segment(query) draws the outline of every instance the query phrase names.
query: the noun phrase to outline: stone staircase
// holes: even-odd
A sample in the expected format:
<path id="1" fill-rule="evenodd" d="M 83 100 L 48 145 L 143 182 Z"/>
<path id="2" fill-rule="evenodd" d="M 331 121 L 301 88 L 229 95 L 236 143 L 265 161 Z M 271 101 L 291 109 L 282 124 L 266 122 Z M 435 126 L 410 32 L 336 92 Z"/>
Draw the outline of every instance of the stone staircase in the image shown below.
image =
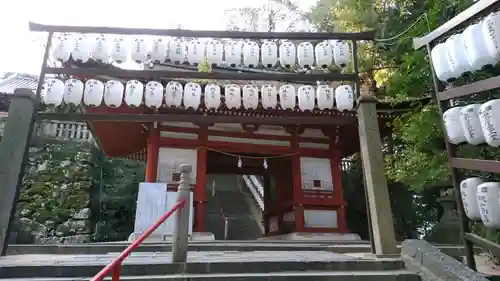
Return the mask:
<path id="1" fill-rule="evenodd" d="M 187 263 L 171 263 L 170 244 L 143 244 L 123 262 L 120 279 L 125 280 L 254 280 L 284 280 L 375 281 L 420 281 L 419 276 L 405 269 L 403 261 L 399 258 L 376 258 L 367 253 L 333 253 L 329 248 L 330 244 L 282 241 L 263 242 L 257 241 L 236 241 L 231 243 L 216 241 L 199 243 L 191 243 Z M 102 243 L 104 244 L 70 245 L 14 246 L 9 250 L 12 255 L 0 258 L 0 280 L 5 281 L 45 281 L 88 280 L 106 265 L 113 260 L 126 245 L 125 243 Z M 164 251 L 154 251 L 161 248 Z"/>

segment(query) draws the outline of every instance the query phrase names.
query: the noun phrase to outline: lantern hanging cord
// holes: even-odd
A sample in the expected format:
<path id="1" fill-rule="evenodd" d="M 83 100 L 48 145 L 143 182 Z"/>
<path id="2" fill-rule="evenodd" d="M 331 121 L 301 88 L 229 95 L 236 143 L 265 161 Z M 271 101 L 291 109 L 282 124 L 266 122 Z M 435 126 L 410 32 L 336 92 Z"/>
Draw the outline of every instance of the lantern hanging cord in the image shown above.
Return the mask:
<path id="1" fill-rule="evenodd" d="M 392 45 L 396 43 L 394 42 L 390 43 L 388 42 L 393 41 L 399 39 L 399 38 L 407 33 L 414 27 L 423 19 L 425 19 L 428 29 L 429 33 L 431 30 L 431 28 L 429 19 L 427 13 L 424 13 L 418 17 L 411 25 L 402 32 L 394 36 L 389 38 L 385 38 L 375 39 L 376 42 L 381 43 L 384 45 Z M 414 37 L 406 37 L 402 39 L 411 39 Z"/>
<path id="2" fill-rule="evenodd" d="M 204 148 L 210 151 L 211 151 L 219 153 L 229 156 L 236 157 L 243 159 L 259 159 L 263 160 L 270 159 L 275 159 L 288 157 L 296 155 L 299 155 L 299 153 L 293 153 L 281 155 L 273 156 L 247 156 L 229 153 L 224 151 L 213 149 L 205 146 L 201 146 L 200 148 Z"/>

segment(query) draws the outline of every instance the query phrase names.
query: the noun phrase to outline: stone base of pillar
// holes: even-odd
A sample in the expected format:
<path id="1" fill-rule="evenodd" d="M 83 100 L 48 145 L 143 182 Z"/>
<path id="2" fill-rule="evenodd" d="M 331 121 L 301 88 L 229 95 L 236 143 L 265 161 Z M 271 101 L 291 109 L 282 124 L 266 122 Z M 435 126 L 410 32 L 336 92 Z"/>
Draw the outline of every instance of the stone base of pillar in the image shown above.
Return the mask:
<path id="1" fill-rule="evenodd" d="M 194 232 L 189 236 L 188 240 L 191 241 L 214 241 L 215 237 L 213 233 L 205 232 Z M 173 240 L 173 235 L 166 235 L 156 234 L 152 233 L 144 242 L 149 243 L 168 242 L 172 242 Z M 129 235 L 128 241 L 131 242 L 135 241 L 142 233 L 133 233 Z"/>

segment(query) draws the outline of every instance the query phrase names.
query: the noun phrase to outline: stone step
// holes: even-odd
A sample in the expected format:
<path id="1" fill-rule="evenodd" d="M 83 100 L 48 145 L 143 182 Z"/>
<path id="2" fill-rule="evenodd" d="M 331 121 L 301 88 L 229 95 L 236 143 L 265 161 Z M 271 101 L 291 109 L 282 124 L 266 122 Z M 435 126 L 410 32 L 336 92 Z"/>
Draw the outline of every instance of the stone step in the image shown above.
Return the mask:
<path id="1" fill-rule="evenodd" d="M 149 280 L 154 281 L 195 280 L 199 281 L 210 280 L 215 280 L 252 281 L 256 280 L 263 281 L 267 280 L 280 281 L 295 281 L 309 280 L 312 281 L 343 281 L 347 280 L 352 281 L 421 281 L 419 276 L 405 270 L 389 270 L 385 271 L 365 271 L 361 272 L 341 271 L 319 271 L 297 272 L 263 273 L 246 273 L 224 274 L 217 273 L 205 274 L 183 274 L 161 275 L 135 276 L 121 276 L 119 280 L 134 281 L 140 281 Z M 88 280 L 91 278 L 39 278 L 21 279 L 17 278 L 7 279 L 0 279 L 0 281 L 65 281 Z M 105 280 L 112 280 L 108 276 Z"/>
<path id="2" fill-rule="evenodd" d="M 318 251 L 306 252 L 302 251 L 270 252 L 265 251 L 245 252 L 189 252 L 188 257 L 188 263 L 171 263 L 171 253 L 134 253 L 124 261 L 121 270 L 123 276 L 165 275 L 184 273 L 189 274 L 212 274 L 261 273 L 309 271 L 348 271 L 352 272 L 398 270 L 404 269 L 403 261 L 399 259 L 379 259 L 351 256 Z M 71 277 L 92 276 L 116 258 L 118 253 L 103 255 L 24 255 L 0 257 L 0 278 L 17 278 L 44 277 Z"/>

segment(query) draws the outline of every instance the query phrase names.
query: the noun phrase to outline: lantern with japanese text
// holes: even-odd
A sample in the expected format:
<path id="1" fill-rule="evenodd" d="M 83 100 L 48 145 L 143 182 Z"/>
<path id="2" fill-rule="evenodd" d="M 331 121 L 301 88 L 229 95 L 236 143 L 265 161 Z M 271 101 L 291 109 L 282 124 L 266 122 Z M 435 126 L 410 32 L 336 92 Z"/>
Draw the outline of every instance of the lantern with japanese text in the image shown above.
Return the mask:
<path id="1" fill-rule="evenodd" d="M 349 85 L 340 85 L 342 86 L 338 86 L 335 90 L 335 100 L 336 108 L 340 111 L 348 110 L 352 110 L 354 107 L 354 103 L 355 99 L 353 90 L 351 86 Z"/>
<path id="2" fill-rule="evenodd" d="M 58 79 L 50 78 L 51 79 L 46 79 L 43 85 L 42 91 L 41 94 L 42 102 L 48 105 L 51 105 L 58 106 L 62 103 L 63 99 L 64 91 L 65 89 L 64 82 Z"/>
<path id="3" fill-rule="evenodd" d="M 160 82 L 156 81 L 150 81 L 146 84 L 145 88 L 144 97 L 145 105 L 150 108 L 159 108 L 162 106 L 163 100 L 164 87 L 163 86 Z"/>
<path id="4" fill-rule="evenodd" d="M 493 228 L 497 229 L 500 228 L 500 206 L 499 202 L 500 196 L 500 182 L 484 182 L 477 187 L 477 198 L 481 219 L 483 223 L 486 227 Z"/>
<path id="5" fill-rule="evenodd" d="M 220 66 L 223 60 L 223 46 L 220 41 L 216 40 L 211 40 L 207 42 L 206 53 L 206 59 L 208 64 L 214 66 Z"/>
<path id="6" fill-rule="evenodd" d="M 328 85 L 319 85 L 317 88 L 316 92 L 316 96 L 318 107 L 321 110 L 328 109 L 332 109 L 334 104 L 334 97 L 333 93 L 334 93 L 333 89 Z"/>
<path id="7" fill-rule="evenodd" d="M 150 59 L 154 62 L 160 62 L 160 63 L 164 62 L 167 58 L 169 43 L 165 38 L 157 37 L 152 40 L 152 43 L 149 52 Z"/>
<path id="8" fill-rule="evenodd" d="M 184 107 L 187 108 L 192 108 L 196 110 L 200 106 L 201 102 L 201 87 L 198 83 L 188 82 L 184 87 L 184 95 L 183 99 Z"/>
<path id="9" fill-rule="evenodd" d="M 445 43 L 448 55 L 448 65 L 449 63 L 452 78 L 457 78 L 461 76 L 466 73 L 471 71 L 471 67 L 467 58 L 464 46 L 464 42 L 461 34 L 454 34 L 447 39 Z"/>
<path id="10" fill-rule="evenodd" d="M 255 42 L 249 41 L 244 43 L 243 50 L 243 63 L 246 67 L 253 68 L 258 66 L 260 58 L 259 55 L 260 51 L 259 49 L 259 45 Z"/>
<path id="11" fill-rule="evenodd" d="M 301 42 L 297 47 L 297 59 L 299 66 L 300 66 L 304 68 L 310 68 L 314 63 L 314 46 L 309 42 Z"/>
<path id="12" fill-rule="evenodd" d="M 472 177 L 464 180 L 460 183 L 461 196 L 465 212 L 468 218 L 472 220 L 480 220 L 481 218 L 479 209 L 477 193 L 479 185 L 483 183 L 483 179 L 476 177 Z"/>
<path id="13" fill-rule="evenodd" d="M 53 51 L 53 56 L 55 60 L 63 62 L 67 62 L 70 58 L 70 57 L 75 45 L 75 38 L 72 36 L 68 34 L 63 33 L 58 35 L 58 37 L 55 43 L 55 47 Z"/>
<path id="14" fill-rule="evenodd" d="M 256 109 L 258 106 L 259 100 L 258 89 L 253 85 L 246 85 L 243 87 L 242 94 L 242 98 L 243 105 L 245 109 Z"/>
<path id="15" fill-rule="evenodd" d="M 147 60 L 148 56 L 148 48 L 147 43 L 144 37 L 143 37 L 138 36 L 133 38 L 132 43 L 131 53 L 131 57 L 133 61 L 139 64 L 142 63 Z"/>
<path id="16" fill-rule="evenodd" d="M 98 62 L 105 63 L 109 62 L 108 61 L 111 56 L 113 44 L 112 39 L 104 34 L 100 34 L 96 36 L 91 55 L 92 59 Z"/>
<path id="17" fill-rule="evenodd" d="M 278 92 L 275 86 L 267 84 L 266 84 L 261 87 L 261 102 L 264 109 L 276 109 L 277 105 L 277 100 Z"/>
<path id="18" fill-rule="evenodd" d="M 461 110 L 460 115 L 460 119 L 461 125 L 465 135 L 466 140 L 469 144 L 476 145 L 480 144 L 485 142 L 485 138 L 482 130 L 479 116 L 479 112 L 480 104 L 469 104 L 471 105 L 464 106 Z"/>
<path id="19" fill-rule="evenodd" d="M 176 38 L 171 41 L 170 40 L 169 49 L 169 60 L 176 64 L 180 64 L 184 63 L 186 54 L 184 53 L 186 52 L 185 43 L 181 38 Z"/>
<path id="20" fill-rule="evenodd" d="M 188 42 L 187 57 L 190 64 L 194 65 L 198 65 L 203 62 L 205 50 L 205 46 L 201 41 L 197 39 L 194 39 Z"/>
<path id="21" fill-rule="evenodd" d="M 104 90 L 105 86 L 103 85 L 105 84 L 100 81 L 95 79 L 90 79 L 86 81 L 84 90 L 83 101 L 85 105 L 90 106 L 100 106 L 102 102 L 103 98 Z"/>
<path id="22" fill-rule="evenodd" d="M 494 58 L 489 54 L 485 39 L 482 28 L 482 25 L 478 23 L 469 26 L 463 31 L 462 36 L 464 47 L 468 62 L 473 70 L 480 70 L 486 66 L 490 66 L 496 64 L 495 56 Z"/>
<path id="23" fill-rule="evenodd" d="M 295 66 L 296 60 L 296 48 L 294 43 L 287 41 L 280 44 L 279 49 L 279 55 L 280 65 L 285 68 L 292 68 Z"/>
<path id="24" fill-rule="evenodd" d="M 205 105 L 207 109 L 218 109 L 221 103 L 221 89 L 219 85 L 212 83 L 205 85 L 205 96 L 204 94 L 205 101 Z"/>
<path id="25" fill-rule="evenodd" d="M 77 79 L 69 79 L 65 81 L 65 88 L 64 92 L 63 99 L 66 104 L 76 105 L 80 105 L 81 102 L 83 97 L 84 90 L 84 86 L 83 82 Z"/>
<path id="26" fill-rule="evenodd" d="M 242 54 L 242 44 L 241 42 L 232 40 L 232 41 L 227 42 L 225 46 L 225 60 L 226 64 L 232 67 L 236 67 L 240 65 L 241 64 Z"/>
<path id="27" fill-rule="evenodd" d="M 261 58 L 263 66 L 269 68 L 273 67 L 277 64 L 278 58 L 278 48 L 275 42 L 271 41 L 267 41 L 262 44 L 261 49 Z"/>
<path id="28" fill-rule="evenodd" d="M 350 60 L 350 53 L 349 46 L 346 42 L 338 40 L 336 40 L 332 46 L 333 50 L 333 56 L 335 65 L 339 67 L 343 68 L 347 66 Z"/>
<path id="29" fill-rule="evenodd" d="M 137 80 L 129 80 L 126 84 L 125 92 L 125 96 L 124 99 L 126 104 L 131 107 L 138 107 L 142 104 L 143 98 L 144 88 L 144 84 L 141 82 Z"/>
<path id="30" fill-rule="evenodd" d="M 83 34 L 82 34 L 78 36 L 77 37 L 71 55 L 74 60 L 81 63 L 86 63 L 90 59 L 91 55 L 92 46 L 90 40 L 90 39 L 87 35 Z"/>
<path id="31" fill-rule="evenodd" d="M 463 107 L 454 107 L 447 110 L 443 113 L 443 119 L 447 136 L 450 143 L 454 144 L 458 144 L 462 143 L 466 141 L 465 135 L 460 120 L 460 112 Z"/>
<path id="32" fill-rule="evenodd" d="M 110 81 L 106 82 L 104 96 L 104 102 L 107 106 L 112 107 L 120 107 L 123 101 L 124 90 L 124 86 L 122 82 L 115 80 L 108 80 Z"/>
<path id="33" fill-rule="evenodd" d="M 130 43 L 128 38 L 124 36 L 116 36 L 113 41 L 115 41 L 113 43 L 111 57 L 113 61 L 119 64 L 127 61 L 129 57 L 130 53 Z"/>
<path id="34" fill-rule="evenodd" d="M 224 96 L 225 100 L 225 104 L 228 109 L 238 109 L 240 108 L 242 103 L 241 98 L 241 90 L 240 86 L 234 84 L 230 84 L 225 87 Z"/>
<path id="35" fill-rule="evenodd" d="M 484 37 L 485 44 L 489 54 L 496 63 L 500 60 L 500 12 L 497 11 L 490 14 L 484 18 L 482 25 L 482 33 Z"/>
<path id="36" fill-rule="evenodd" d="M 172 81 L 170 82 L 169 82 L 165 88 L 165 102 L 167 106 L 174 107 L 179 107 L 182 105 L 183 95 L 183 85 L 178 82 Z"/>
<path id="37" fill-rule="evenodd" d="M 444 82 L 452 80 L 452 73 L 448 59 L 448 52 L 444 43 L 440 43 L 435 46 L 431 51 L 431 55 L 432 65 L 434 69 L 436 75 L 439 80 Z"/>
<path id="38" fill-rule="evenodd" d="M 306 111 L 313 111 L 315 107 L 315 99 L 316 93 L 315 95 L 315 90 L 312 86 L 308 85 L 303 85 L 305 86 L 300 86 L 298 90 L 298 105 L 301 110 Z"/>
<path id="39" fill-rule="evenodd" d="M 486 141 L 490 146 L 499 147 L 500 145 L 500 99 L 495 99 L 487 102 L 481 105 L 479 109 L 479 116 L 483 133 Z"/>
<path id="40" fill-rule="evenodd" d="M 280 104 L 281 108 L 285 110 L 290 109 L 294 109 L 296 105 L 296 91 L 294 86 L 290 85 L 283 85 L 279 88 L 279 92 Z"/>
<path id="41" fill-rule="evenodd" d="M 333 56 L 333 52 L 332 48 L 328 42 L 324 41 L 319 43 L 315 46 L 315 58 L 316 66 L 323 68 L 328 68 L 332 63 Z"/>

